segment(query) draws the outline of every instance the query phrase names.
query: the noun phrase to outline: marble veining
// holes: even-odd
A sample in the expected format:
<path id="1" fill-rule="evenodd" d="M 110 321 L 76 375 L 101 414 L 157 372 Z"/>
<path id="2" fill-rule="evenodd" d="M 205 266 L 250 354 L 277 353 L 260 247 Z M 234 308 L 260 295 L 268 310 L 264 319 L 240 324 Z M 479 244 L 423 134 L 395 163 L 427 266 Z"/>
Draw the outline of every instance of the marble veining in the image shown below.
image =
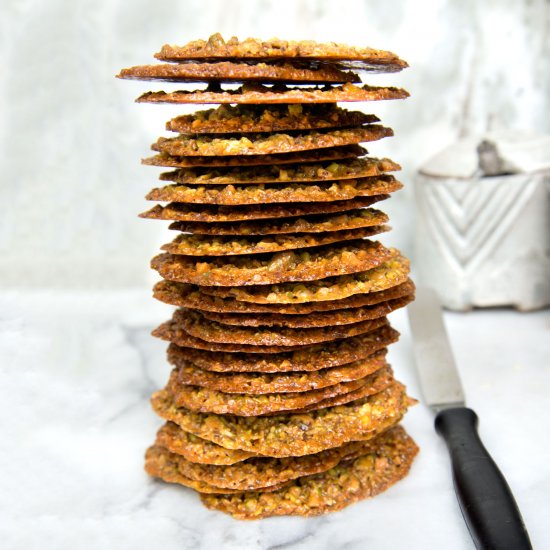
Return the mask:
<path id="1" fill-rule="evenodd" d="M 352 506 L 342 512 L 316 518 L 275 518 L 254 522 L 241 522 L 204 508 L 193 491 L 150 480 L 143 471 L 143 453 L 160 423 L 148 406 L 149 394 L 164 384 L 169 367 L 164 358 L 165 344 L 149 336 L 149 331 L 167 317 L 169 308 L 150 299 L 148 290 L 99 293 L 62 292 L 0 293 L 0 358 L 1 372 L 0 537 L 3 550 L 36 549 L 42 550 L 135 548 L 253 550 L 365 549 L 392 550 L 405 544 L 408 549 L 440 548 L 462 550 L 473 548 L 454 496 L 446 451 L 432 427 L 433 417 L 422 403 L 408 413 L 405 424 L 422 449 L 409 477 L 379 497 Z M 522 314 L 513 311 L 501 310 L 445 315 L 470 404 L 480 415 L 482 436 L 513 488 L 536 547 L 543 548 L 550 540 L 550 528 L 546 520 L 547 496 L 550 490 L 549 441 L 540 434 L 545 433 L 550 382 L 549 351 L 550 311 Z M 412 364 L 409 332 L 404 311 L 393 313 L 393 323 L 402 333 L 401 343 L 391 348 L 390 359 L 399 378 L 405 381 L 412 395 L 420 396 Z"/>

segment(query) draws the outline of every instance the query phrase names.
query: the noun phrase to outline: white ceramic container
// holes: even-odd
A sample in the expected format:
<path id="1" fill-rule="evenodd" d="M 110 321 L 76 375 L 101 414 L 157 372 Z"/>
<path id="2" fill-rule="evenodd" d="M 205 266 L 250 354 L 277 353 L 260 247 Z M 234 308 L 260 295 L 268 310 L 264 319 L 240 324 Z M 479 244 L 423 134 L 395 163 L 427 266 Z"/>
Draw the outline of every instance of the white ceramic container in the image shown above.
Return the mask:
<path id="1" fill-rule="evenodd" d="M 455 310 L 467 310 L 474 307 L 509 306 L 525 311 L 550 306 L 550 137 L 513 136 L 491 135 L 464 139 L 444 150 L 421 167 L 416 182 L 417 215 L 416 228 L 416 265 L 418 281 L 434 287 L 440 295 L 445 307 Z"/>

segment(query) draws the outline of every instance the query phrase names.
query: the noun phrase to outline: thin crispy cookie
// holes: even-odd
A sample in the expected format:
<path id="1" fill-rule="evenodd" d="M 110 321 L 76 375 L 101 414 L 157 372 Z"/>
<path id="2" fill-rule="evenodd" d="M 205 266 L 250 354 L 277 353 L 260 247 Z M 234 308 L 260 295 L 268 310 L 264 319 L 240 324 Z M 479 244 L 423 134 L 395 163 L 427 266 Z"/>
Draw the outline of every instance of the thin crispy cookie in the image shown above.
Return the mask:
<path id="1" fill-rule="evenodd" d="M 146 199 L 164 202 L 172 201 L 176 202 L 225 205 L 242 205 L 305 202 L 323 202 L 340 201 L 375 195 L 386 195 L 402 188 L 402 184 L 389 174 L 376 177 L 353 180 L 343 180 L 316 184 L 306 183 L 290 183 L 286 184 L 208 186 L 170 185 L 154 189 L 146 195 Z"/>
<path id="2" fill-rule="evenodd" d="M 339 300 L 298 304 L 259 304 L 238 301 L 233 298 L 221 297 L 203 293 L 199 286 L 163 280 L 154 285 L 153 296 L 158 300 L 171 305 L 204 311 L 219 313 L 266 314 L 303 315 L 313 313 L 372 306 L 380 303 L 405 297 L 414 294 L 415 286 L 410 280 L 385 290 L 363 294 L 358 294 Z"/>
<path id="3" fill-rule="evenodd" d="M 181 473 L 178 464 L 182 458 L 175 454 L 171 453 L 165 448 L 154 445 L 147 449 L 145 459 L 145 470 L 150 475 L 171 483 L 175 483 L 192 488 L 201 493 L 230 494 L 240 492 L 237 490 L 229 489 L 212 485 L 204 481 L 196 480 L 188 477 Z M 261 488 L 264 492 L 277 490 L 283 487 L 283 483 Z"/>
<path id="4" fill-rule="evenodd" d="M 215 372 L 250 372 L 275 373 L 303 371 L 312 372 L 327 368 L 338 366 L 365 359 L 375 352 L 382 349 L 398 340 L 400 334 L 388 325 L 367 333 L 354 337 L 316 345 L 296 348 L 288 352 L 282 352 L 265 354 L 260 352 L 254 353 L 243 353 L 235 352 L 223 353 L 196 348 L 190 345 L 182 346 L 173 343 L 169 345 L 167 354 L 169 362 L 176 366 L 182 365 L 182 361 L 188 361 L 204 369 Z M 166 339 L 176 340 L 173 333 L 166 335 Z"/>
<path id="5" fill-rule="evenodd" d="M 216 444 L 184 431 L 176 424 L 168 422 L 161 427 L 157 433 L 155 444 L 159 446 L 164 447 L 171 452 L 182 456 L 192 462 L 204 464 L 221 465 L 230 465 L 258 455 L 250 452 L 237 449 L 227 449 Z"/>
<path id="6" fill-rule="evenodd" d="M 377 116 L 356 111 L 350 111 L 340 108 L 333 104 L 307 105 L 293 104 L 295 105 L 275 105 L 267 106 L 245 105 L 221 105 L 217 108 L 197 111 L 191 114 L 177 116 L 166 123 L 167 130 L 185 134 L 192 133 L 198 134 L 205 133 L 218 134 L 229 133 L 274 132 L 349 127 L 380 122 Z"/>
<path id="7" fill-rule="evenodd" d="M 162 173 L 159 178 L 164 181 L 172 181 L 178 183 L 200 184 L 207 185 L 285 183 L 290 182 L 294 183 L 349 179 L 378 176 L 388 172 L 400 170 L 401 166 L 387 158 L 362 157 L 364 158 L 344 159 L 332 162 L 301 164 L 277 165 L 268 165 L 251 168 L 247 167 L 193 168 L 182 168 L 169 172 Z"/>
<path id="8" fill-rule="evenodd" d="M 202 502 L 209 508 L 225 512 L 239 519 L 257 519 L 266 517 L 286 515 L 313 516 L 340 510 L 360 500 L 378 495 L 406 476 L 418 451 L 418 447 L 399 425 L 368 442 L 363 454 L 353 460 L 342 461 L 339 465 L 324 473 L 298 479 L 290 485 L 278 491 L 270 493 L 256 492 L 248 492 L 232 495 L 201 495 Z"/>
<path id="9" fill-rule="evenodd" d="M 389 230 L 389 226 L 380 225 L 347 230 L 322 233 L 299 233 L 291 235 L 257 236 L 221 236 L 180 234 L 170 243 L 161 246 L 161 249 L 175 255 L 200 256 L 226 256 L 260 254 L 281 252 L 287 250 L 298 250 L 351 240 L 373 236 Z"/>
<path id="10" fill-rule="evenodd" d="M 315 234 L 327 232 L 341 232 L 382 225 L 388 221 L 388 216 L 379 210 L 373 209 L 357 209 L 341 213 L 331 214 L 320 216 L 312 216 L 297 218 L 282 218 L 275 221 L 245 221 L 238 223 L 217 223 L 213 222 L 205 223 L 183 222 L 175 222 L 170 225 L 169 229 L 201 235 L 234 235 L 238 236 L 261 235 L 284 235 L 294 233 L 304 233 Z"/>
<path id="11" fill-rule="evenodd" d="M 160 254 L 152 259 L 151 265 L 163 278 L 174 281 L 201 285 L 228 286 L 255 285 L 268 285 L 290 281 L 312 281 L 339 275 L 361 272 L 377 267 L 395 256 L 396 252 L 386 248 L 377 241 L 360 240 L 332 244 L 310 251 L 286 251 L 268 255 L 256 256 L 203 257 L 199 258 L 169 254 Z M 228 295 L 233 293 L 233 288 Z"/>
<path id="12" fill-rule="evenodd" d="M 218 352 L 262 354 L 278 354 L 297 351 L 312 346 L 305 343 L 283 345 L 279 344 L 239 343 L 225 343 L 206 340 L 190 334 L 170 321 L 162 324 L 152 331 L 152 335 L 181 347 Z M 388 322 L 384 317 L 339 329 L 338 334 L 348 334 L 348 338 L 338 339 L 339 342 L 350 340 L 354 334 L 363 334 L 375 328 L 384 326 Z M 269 337 L 272 341 L 281 341 L 285 339 L 292 342 L 292 330 L 296 337 L 294 341 L 299 340 L 297 329 L 288 329 L 285 333 L 277 335 L 272 331 Z M 327 332 L 317 328 L 315 332 L 310 328 L 311 333 L 306 336 L 315 339 L 318 344 L 320 338 L 325 338 Z M 269 333 L 266 331 L 258 334 L 254 340 L 258 341 L 263 338 L 267 339 Z M 211 331 L 208 337 L 213 338 L 220 334 Z M 321 340 L 324 346 L 328 346 L 327 341 Z M 299 337 L 305 337 L 304 333 Z"/>
<path id="13" fill-rule="evenodd" d="M 361 389 L 367 390 L 367 394 L 374 394 L 390 386 L 394 381 L 391 368 L 384 367 L 362 379 L 344 382 L 318 389 L 303 392 L 266 394 L 256 395 L 237 393 L 228 393 L 204 387 L 186 385 L 179 381 L 177 370 L 173 371 L 166 389 L 172 396 L 175 405 L 197 412 L 223 414 L 230 414 L 240 416 L 260 416 L 282 412 L 300 410 L 312 406 L 316 409 L 326 406 L 332 406 L 330 402 L 324 404 L 325 400 Z"/>
<path id="14" fill-rule="evenodd" d="M 355 390 L 328 398 L 318 403 L 313 404 L 300 409 L 296 409 L 285 412 L 297 414 L 302 414 L 326 408 L 346 405 L 372 395 L 388 387 L 394 382 L 393 375 L 385 371 L 387 374 L 378 378 L 376 373 L 367 378 L 375 379 L 376 383 L 372 385 L 364 384 Z M 271 416 L 283 413 L 270 413 Z"/>
<path id="15" fill-rule="evenodd" d="M 182 384 L 186 384 L 203 387 L 227 393 L 237 393 L 259 395 L 278 393 L 284 393 L 305 392 L 315 390 L 342 383 L 362 379 L 383 367 L 387 364 L 385 360 L 387 349 L 382 349 L 365 359 L 344 365 L 312 372 L 272 373 L 219 373 L 206 370 L 184 360 L 180 362 L 178 369 L 178 379 Z"/>
<path id="16" fill-rule="evenodd" d="M 165 329 L 161 328 L 168 323 L 169 327 L 165 334 L 169 332 L 177 335 L 181 331 L 207 342 L 226 344 L 236 344 L 264 346 L 299 346 L 331 341 L 343 338 L 348 338 L 374 330 L 387 323 L 385 316 L 348 325 L 298 329 L 288 328 L 254 327 L 227 325 L 206 319 L 202 314 L 195 310 L 178 309 L 174 312 L 172 320 L 164 323 L 155 331 L 155 335 L 161 334 Z"/>
<path id="17" fill-rule="evenodd" d="M 317 162 L 332 160 L 339 160 L 353 158 L 367 154 L 367 150 L 358 145 L 348 145 L 335 147 L 271 155 L 192 156 L 172 156 L 165 154 L 160 154 L 142 160 L 142 164 L 148 165 L 181 168 L 190 167 L 207 167 L 211 168 L 259 166 Z"/>
<path id="18" fill-rule="evenodd" d="M 273 327 L 301 328 L 324 327 L 332 327 L 351 324 L 386 316 L 397 309 L 407 306 L 414 298 L 414 294 L 369 306 L 324 312 L 318 312 L 301 315 L 293 315 L 266 313 L 268 314 L 216 313 L 201 311 L 202 316 L 209 320 L 228 325 L 255 327 L 266 326 Z"/>
<path id="19" fill-rule="evenodd" d="M 357 102 L 402 99 L 409 97 L 409 93 L 404 89 L 392 87 L 358 86 L 350 83 L 329 88 L 323 87 L 287 87 L 283 85 L 279 85 L 272 87 L 262 85 L 258 83 L 249 83 L 237 89 L 222 90 L 219 86 L 211 86 L 205 90 L 164 92 L 146 92 L 135 100 L 139 103 L 203 104 L 275 104 Z"/>
<path id="20" fill-rule="evenodd" d="M 148 211 L 139 215 L 143 218 L 165 220 L 173 220 L 193 222 L 234 222 L 248 220 L 258 220 L 279 218 L 296 217 L 307 215 L 348 211 L 369 206 L 374 203 L 390 197 L 386 194 L 367 197 L 359 197 L 351 200 L 315 203 L 299 203 L 233 206 L 201 205 L 178 203 L 173 202 L 165 206 L 156 205 Z"/>
<path id="21" fill-rule="evenodd" d="M 239 462 L 233 465 L 212 465 L 196 463 L 187 460 L 183 457 L 171 457 L 177 464 L 179 472 L 191 479 L 204 482 L 214 486 L 243 491 L 250 491 L 284 483 L 299 477 L 312 475 L 326 471 L 337 465 L 342 459 L 346 459 L 363 454 L 367 444 L 366 442 L 353 442 L 337 448 L 322 451 L 313 455 L 307 455 L 300 457 L 276 458 L 265 457 L 251 458 L 243 462 Z"/>
<path id="22" fill-rule="evenodd" d="M 291 61 L 333 63 L 348 63 L 361 69 L 379 72 L 395 72 L 405 68 L 409 65 L 392 52 L 365 47 L 358 47 L 335 43 L 321 43 L 313 41 L 287 41 L 276 38 L 265 41 L 257 38 L 250 38 L 240 41 L 236 36 L 225 41 L 220 33 L 214 33 L 207 41 L 201 40 L 192 41 L 182 46 L 166 45 L 154 56 L 159 60 L 175 62 L 204 61 L 238 60 L 271 62 L 281 60 Z"/>
<path id="23" fill-rule="evenodd" d="M 124 69 L 118 74 L 116 78 L 138 80 L 157 80 L 171 82 L 189 82 L 193 83 L 210 82 L 236 82 L 240 83 L 248 81 L 270 83 L 280 82 L 297 83 L 313 83 L 318 84 L 329 83 L 362 82 L 357 74 L 347 71 L 343 71 L 333 66 L 325 65 L 316 69 L 295 66 L 289 63 L 277 64 L 251 64 L 222 61 L 213 63 L 160 64 L 136 66 Z"/>
<path id="24" fill-rule="evenodd" d="M 238 135 L 234 137 L 219 137 L 215 134 L 200 135 L 188 134 L 182 134 L 173 138 L 160 137 L 151 147 L 153 150 L 173 156 L 216 156 L 284 154 L 294 152 L 348 145 L 362 142 L 378 140 L 393 135 L 393 130 L 380 125 L 366 125 L 361 127 L 321 130 L 311 130 L 296 134 L 279 133 Z"/>
<path id="25" fill-rule="evenodd" d="M 379 266 L 369 270 L 349 275 L 324 279 L 319 281 L 273 285 L 269 286 L 261 285 L 246 287 L 242 286 L 221 290 L 215 286 L 202 287 L 202 292 L 225 297 L 229 296 L 241 301 L 264 304 L 293 304 L 317 301 L 327 301 L 340 300 L 355 295 L 389 289 L 406 281 L 409 273 L 409 260 L 398 254 Z"/>
<path id="26" fill-rule="evenodd" d="M 151 399 L 153 408 L 158 415 L 177 424 L 184 430 L 228 448 L 242 449 L 267 456 L 280 457 L 313 454 L 329 448 L 337 447 L 351 441 L 368 440 L 397 423 L 405 413 L 410 401 L 405 392 L 404 386 L 396 382 L 388 388 L 372 396 L 345 405 L 326 408 L 303 414 L 282 414 L 274 416 L 256 417 L 248 417 L 199 413 L 176 407 L 169 393 L 165 391 L 156 392 Z"/>

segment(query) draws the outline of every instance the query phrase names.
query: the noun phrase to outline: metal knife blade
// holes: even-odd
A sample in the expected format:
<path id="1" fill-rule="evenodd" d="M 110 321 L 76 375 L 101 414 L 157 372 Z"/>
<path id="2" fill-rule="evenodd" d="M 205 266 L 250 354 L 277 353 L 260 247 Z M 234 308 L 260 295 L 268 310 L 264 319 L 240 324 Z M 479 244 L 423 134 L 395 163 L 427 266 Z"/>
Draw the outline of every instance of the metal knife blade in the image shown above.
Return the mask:
<path id="1" fill-rule="evenodd" d="M 417 288 L 415 302 L 408 307 L 409 317 L 413 338 L 413 346 L 423 394 L 428 405 L 437 411 L 435 428 L 445 441 L 450 454 L 455 490 L 463 515 L 477 549 L 482 550 L 533 550 L 519 510 L 509 486 L 498 467 L 480 440 L 477 430 L 478 418 L 474 411 L 464 406 L 464 395 L 445 329 L 439 300 L 433 289 Z"/>
<path id="2" fill-rule="evenodd" d="M 443 321 L 441 306 L 439 299 L 435 291 L 427 287 L 421 287 L 416 290 L 416 300 L 407 308 L 413 337 L 413 348 L 423 396 L 426 403 L 436 411 L 451 407 L 464 406 L 465 402 L 464 393 Z"/>

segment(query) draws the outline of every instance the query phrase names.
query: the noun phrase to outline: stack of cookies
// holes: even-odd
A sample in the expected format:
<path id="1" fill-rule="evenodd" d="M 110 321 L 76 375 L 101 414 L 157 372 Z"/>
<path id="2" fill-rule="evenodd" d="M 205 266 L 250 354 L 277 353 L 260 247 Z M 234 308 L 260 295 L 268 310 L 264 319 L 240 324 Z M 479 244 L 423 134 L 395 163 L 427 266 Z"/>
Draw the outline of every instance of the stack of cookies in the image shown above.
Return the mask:
<path id="1" fill-rule="evenodd" d="M 373 206 L 403 186 L 391 173 L 400 169 L 394 161 L 368 156 L 360 144 L 393 135 L 375 116 L 339 107 L 335 103 L 405 98 L 408 94 L 403 89 L 362 85 L 356 72 L 396 72 L 407 64 L 390 52 L 329 43 L 224 39 L 218 35 L 179 47 L 165 45 L 155 57 L 163 63 L 124 69 L 118 77 L 206 84 L 203 89 L 145 93 L 137 102 L 185 104 L 215 104 L 219 106 L 172 118 L 165 127 L 176 135 L 159 139 L 152 147 L 156 154 L 142 162 L 173 169 L 160 175 L 163 185 L 149 192 L 147 199 L 164 203 L 142 214 L 144 218 L 169 220 L 176 235 L 151 262 L 162 278 L 154 287 L 155 298 L 177 307 L 172 318 L 152 333 L 168 343 L 168 360 L 173 368 L 166 387 L 152 396 L 153 410 L 166 421 L 146 455 L 146 471 L 153 476 L 196 489 L 205 505 L 243 519 L 282 515 L 314 515 L 337 510 L 362 498 L 376 495 L 407 474 L 418 448 L 398 423 L 412 402 L 386 362 L 387 347 L 399 338 L 385 316 L 414 299 L 408 261 L 397 250 L 386 247 L 372 237 L 388 230 L 388 216 Z"/>

